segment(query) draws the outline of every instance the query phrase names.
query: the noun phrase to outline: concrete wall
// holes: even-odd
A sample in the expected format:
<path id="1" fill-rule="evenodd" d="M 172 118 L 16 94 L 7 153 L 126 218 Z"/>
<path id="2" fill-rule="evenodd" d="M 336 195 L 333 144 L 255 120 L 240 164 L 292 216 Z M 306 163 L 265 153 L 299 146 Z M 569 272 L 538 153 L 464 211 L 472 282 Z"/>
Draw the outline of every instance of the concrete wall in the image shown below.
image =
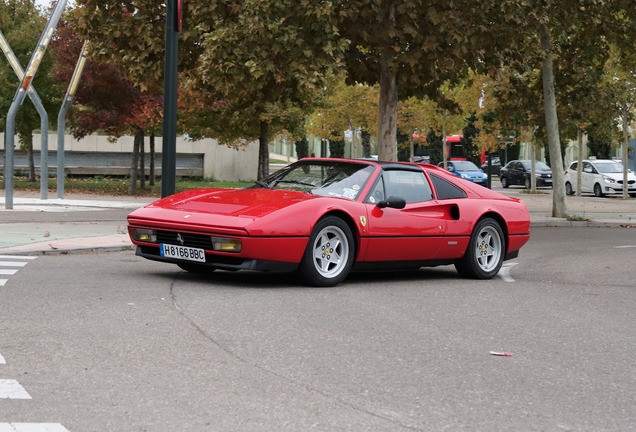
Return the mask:
<path id="1" fill-rule="evenodd" d="M 257 176 L 258 162 L 258 143 L 254 142 L 242 149 L 236 150 L 220 144 L 216 140 L 208 139 L 196 141 L 191 141 L 183 137 L 178 137 L 176 145 L 177 153 L 203 154 L 203 177 L 226 181 L 255 180 Z M 134 136 L 125 136 L 110 142 L 106 136 L 93 135 L 77 140 L 70 135 L 65 135 L 64 147 L 65 152 L 92 153 L 96 155 L 103 153 L 132 153 L 134 141 Z M 48 134 L 48 147 L 50 151 L 57 151 L 57 134 Z M 41 138 L 40 134 L 34 134 L 33 141 L 34 150 L 39 152 L 41 145 Z M 161 155 L 162 147 L 162 137 L 155 137 L 155 152 Z M 4 133 L 0 133 L 0 148 L 4 149 Z M 149 150 L 149 138 L 145 137 L 146 154 Z M 49 165 L 55 166 L 55 160 L 50 157 Z M 16 136 L 15 147 L 19 147 L 19 142 Z"/>

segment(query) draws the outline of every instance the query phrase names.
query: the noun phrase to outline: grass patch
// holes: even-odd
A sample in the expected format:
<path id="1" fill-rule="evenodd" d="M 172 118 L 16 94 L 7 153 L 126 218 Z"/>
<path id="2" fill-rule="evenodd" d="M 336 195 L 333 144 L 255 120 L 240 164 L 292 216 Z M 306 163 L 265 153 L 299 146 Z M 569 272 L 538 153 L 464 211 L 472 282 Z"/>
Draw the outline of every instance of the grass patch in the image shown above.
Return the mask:
<path id="1" fill-rule="evenodd" d="M 78 193 L 100 195 L 104 195 L 123 196 L 127 195 L 129 180 L 124 178 L 96 177 L 88 177 L 86 178 L 66 178 L 64 182 L 64 189 L 65 193 Z M 199 188 L 239 188 L 253 184 L 253 182 L 229 182 L 217 181 L 209 179 L 177 179 L 175 186 L 176 192 Z M 40 184 L 39 179 L 35 182 L 29 182 L 26 177 L 14 177 L 14 190 L 40 192 Z M 154 197 L 161 197 L 161 183 L 159 182 L 150 187 L 146 180 L 145 188 L 141 189 L 139 181 L 137 184 L 137 196 Z M 48 189 L 52 192 L 57 190 L 57 179 L 53 178 L 48 180 Z"/>
<path id="2" fill-rule="evenodd" d="M 271 159 L 270 157 L 269 162 L 271 164 L 288 164 L 291 163 L 285 160 L 275 159 Z"/>
<path id="3" fill-rule="evenodd" d="M 568 221 L 575 221 L 590 222 L 593 220 L 583 216 L 577 215 L 564 214 L 565 218 Z"/>
<path id="4" fill-rule="evenodd" d="M 522 193 L 533 195 L 535 195 L 548 194 L 548 193 L 543 191 L 537 190 L 533 191 L 529 189 L 522 189 L 521 192 Z"/>

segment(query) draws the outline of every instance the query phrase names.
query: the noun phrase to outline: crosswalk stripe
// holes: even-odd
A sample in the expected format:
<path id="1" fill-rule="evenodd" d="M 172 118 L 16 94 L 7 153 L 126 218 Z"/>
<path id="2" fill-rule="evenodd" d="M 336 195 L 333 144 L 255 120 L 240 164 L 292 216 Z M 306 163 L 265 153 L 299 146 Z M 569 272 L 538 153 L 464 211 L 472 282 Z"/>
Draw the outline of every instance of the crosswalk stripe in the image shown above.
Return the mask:
<path id="1" fill-rule="evenodd" d="M 0 353 L 0 364 L 6 364 L 6 362 L 3 356 Z"/>
<path id="2" fill-rule="evenodd" d="M 1 269 L 0 267 L 0 275 L 12 275 L 14 274 L 19 270 L 15 269 Z"/>
<path id="3" fill-rule="evenodd" d="M 65 427 L 58 423 L 0 423 L 0 432 L 69 432 Z"/>
<path id="4" fill-rule="evenodd" d="M 0 259 L 15 259 L 28 260 L 32 260 L 37 258 L 37 256 L 16 255 L 0 255 Z"/>
<path id="5" fill-rule="evenodd" d="M 0 266 L 7 267 L 22 267 L 29 263 L 27 262 L 13 261 L 0 261 Z"/>
<path id="6" fill-rule="evenodd" d="M 0 379 L 0 399 L 31 399 L 31 397 L 26 391 L 16 380 L 6 379 Z"/>
<path id="7" fill-rule="evenodd" d="M 4 286 L 7 283 L 8 279 L 0 279 L 0 286 Z"/>

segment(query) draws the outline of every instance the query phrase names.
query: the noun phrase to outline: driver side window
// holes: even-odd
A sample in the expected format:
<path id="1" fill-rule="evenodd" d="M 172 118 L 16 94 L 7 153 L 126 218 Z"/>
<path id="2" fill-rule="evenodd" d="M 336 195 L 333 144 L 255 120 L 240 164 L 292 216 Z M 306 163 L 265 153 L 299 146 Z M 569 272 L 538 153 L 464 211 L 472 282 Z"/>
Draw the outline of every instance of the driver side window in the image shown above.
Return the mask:
<path id="1" fill-rule="evenodd" d="M 427 179 L 423 172 L 392 170 L 384 172 L 382 176 L 371 191 L 367 201 L 373 204 L 375 204 L 392 196 L 399 197 L 405 199 L 406 203 L 425 202 L 433 199 L 433 194 Z"/>

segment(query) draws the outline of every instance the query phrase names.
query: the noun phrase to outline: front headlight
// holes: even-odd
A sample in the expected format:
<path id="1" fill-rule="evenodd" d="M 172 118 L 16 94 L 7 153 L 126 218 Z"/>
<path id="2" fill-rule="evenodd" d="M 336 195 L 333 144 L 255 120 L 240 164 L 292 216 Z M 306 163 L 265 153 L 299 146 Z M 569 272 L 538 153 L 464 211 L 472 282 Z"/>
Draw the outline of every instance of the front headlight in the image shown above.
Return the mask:
<path id="1" fill-rule="evenodd" d="M 467 174 L 461 173 L 461 177 L 465 179 L 468 179 L 469 177 Z"/>
<path id="2" fill-rule="evenodd" d="M 217 251 L 226 252 L 231 252 L 236 253 L 241 252 L 242 248 L 242 240 L 237 238 L 211 237 L 211 241 L 213 250 Z"/>
<path id="3" fill-rule="evenodd" d="M 612 178 L 608 176 L 603 175 L 603 177 L 602 177 L 605 182 L 610 183 L 615 183 L 615 180 Z"/>
<path id="4" fill-rule="evenodd" d="M 155 243 L 157 242 L 157 238 L 156 231 L 151 229 L 138 228 L 134 227 L 129 227 L 129 232 L 131 236 L 134 240 L 142 242 Z"/>

